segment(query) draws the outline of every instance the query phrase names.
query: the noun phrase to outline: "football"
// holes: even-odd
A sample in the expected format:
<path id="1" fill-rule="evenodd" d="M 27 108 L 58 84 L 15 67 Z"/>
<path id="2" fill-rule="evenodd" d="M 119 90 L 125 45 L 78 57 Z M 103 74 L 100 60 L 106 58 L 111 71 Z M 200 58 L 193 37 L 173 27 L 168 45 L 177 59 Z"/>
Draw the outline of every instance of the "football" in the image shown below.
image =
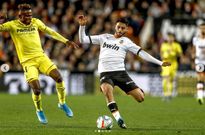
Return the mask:
<path id="1" fill-rule="evenodd" d="M 99 116 L 96 122 L 98 130 L 99 129 L 105 129 L 110 130 L 113 126 L 113 122 L 112 118 L 106 115 L 102 115 L 104 116 Z"/>

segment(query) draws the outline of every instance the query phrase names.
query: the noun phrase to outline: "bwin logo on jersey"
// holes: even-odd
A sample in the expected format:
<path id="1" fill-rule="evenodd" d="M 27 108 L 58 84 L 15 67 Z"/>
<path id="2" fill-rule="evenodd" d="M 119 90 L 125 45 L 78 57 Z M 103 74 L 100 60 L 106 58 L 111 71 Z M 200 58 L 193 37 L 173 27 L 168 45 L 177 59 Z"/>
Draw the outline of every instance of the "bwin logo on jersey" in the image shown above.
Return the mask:
<path id="1" fill-rule="evenodd" d="M 108 44 L 105 42 L 102 47 L 105 48 L 105 47 L 108 48 L 116 50 L 119 50 L 119 48 L 116 44 L 112 45 L 113 44 Z"/>

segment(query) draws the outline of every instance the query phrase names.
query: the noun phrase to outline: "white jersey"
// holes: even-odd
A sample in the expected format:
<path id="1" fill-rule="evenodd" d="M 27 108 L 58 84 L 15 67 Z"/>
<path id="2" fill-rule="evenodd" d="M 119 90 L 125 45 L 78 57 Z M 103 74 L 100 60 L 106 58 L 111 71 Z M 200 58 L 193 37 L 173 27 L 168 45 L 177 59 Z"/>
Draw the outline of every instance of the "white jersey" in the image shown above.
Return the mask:
<path id="1" fill-rule="evenodd" d="M 91 36 L 92 43 L 95 44 L 99 44 L 100 46 L 100 51 L 98 67 L 98 70 L 101 74 L 101 72 L 116 71 L 120 71 L 125 70 L 125 59 L 127 51 L 130 51 L 136 54 L 137 54 L 140 49 L 140 47 L 134 44 L 132 41 L 125 37 L 117 38 L 114 37 L 114 35 L 108 34 L 101 34 L 103 35 Z"/>
<path id="2" fill-rule="evenodd" d="M 126 53 L 129 51 L 133 52 L 134 54 L 138 54 L 139 52 L 139 56 L 145 60 L 155 63 L 159 65 L 162 65 L 162 62 L 156 59 L 144 51 L 140 51 L 141 49 L 138 45 L 134 44 L 131 40 L 125 37 L 115 38 L 114 35 L 110 34 L 105 34 L 90 36 L 90 40 L 89 38 L 85 33 L 85 26 L 80 26 L 79 33 L 79 39 L 81 43 L 89 43 L 92 41 L 93 44 L 100 45 L 100 51 L 98 67 L 98 72 L 100 73 L 104 72 L 117 71 L 124 71 L 125 69 L 125 61 Z"/>
<path id="3" fill-rule="evenodd" d="M 195 53 L 196 57 L 195 60 L 195 64 L 204 64 L 205 66 L 205 39 L 202 39 L 198 37 L 194 37 L 193 40 L 193 45 L 195 46 L 196 50 L 196 55 Z"/>

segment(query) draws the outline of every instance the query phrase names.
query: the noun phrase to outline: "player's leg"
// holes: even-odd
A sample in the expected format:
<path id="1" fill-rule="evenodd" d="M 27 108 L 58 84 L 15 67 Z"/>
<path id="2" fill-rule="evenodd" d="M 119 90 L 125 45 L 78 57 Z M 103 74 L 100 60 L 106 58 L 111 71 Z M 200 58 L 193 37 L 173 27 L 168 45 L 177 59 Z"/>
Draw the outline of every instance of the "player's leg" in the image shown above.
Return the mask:
<path id="1" fill-rule="evenodd" d="M 37 64 L 33 61 L 31 60 L 29 61 L 28 61 L 22 64 L 24 70 L 24 74 L 28 83 L 32 90 L 32 97 L 34 104 L 34 105 L 36 109 L 36 113 L 38 118 L 41 123 L 46 124 L 47 122 L 47 120 L 43 112 L 42 106 L 41 93 L 40 84 L 38 80 L 39 73 L 38 70 L 35 65 Z"/>
<path id="2" fill-rule="evenodd" d="M 197 83 L 197 87 L 196 85 L 197 89 L 197 101 L 200 103 L 198 104 L 203 104 L 203 96 L 204 92 L 203 94 L 204 90 L 204 79 L 205 79 L 204 75 L 205 73 L 201 72 L 198 72 L 197 75 L 197 81 L 198 79 Z"/>
<path id="3" fill-rule="evenodd" d="M 132 96 L 135 100 L 139 102 L 143 102 L 144 100 L 144 93 L 140 88 L 136 88 L 128 92 L 127 93 L 127 94 Z"/>
<path id="4" fill-rule="evenodd" d="M 29 84 L 33 91 L 32 94 L 32 98 L 36 109 L 36 113 L 39 120 L 42 124 L 47 124 L 48 121 L 47 120 L 42 108 L 41 92 L 40 88 L 40 84 L 38 80 L 31 80 L 29 83 Z"/>
<path id="5" fill-rule="evenodd" d="M 59 101 L 58 106 L 61 109 L 65 112 L 68 117 L 72 117 L 73 115 L 73 113 L 69 106 L 67 105 L 65 101 L 66 95 L 65 90 L 65 86 L 64 82 L 60 73 L 57 69 L 56 65 L 46 56 L 42 57 L 39 60 L 40 65 L 39 70 L 43 73 L 49 76 L 54 79 L 54 80 L 56 83 L 56 88 Z"/>
<path id="6" fill-rule="evenodd" d="M 168 88 L 170 90 L 169 97 L 170 100 L 172 98 L 172 94 L 174 89 L 174 80 L 176 77 L 177 69 L 176 65 L 175 67 L 173 67 L 170 69 L 171 71 L 170 70 L 169 81 L 168 85 L 169 83 Z"/>
<path id="7" fill-rule="evenodd" d="M 35 107 L 37 111 L 42 111 L 43 109 L 42 108 L 41 95 L 40 84 L 38 80 L 33 80 L 29 82 L 29 84 L 33 92 L 32 93 L 32 97 Z"/>
<path id="8" fill-rule="evenodd" d="M 65 99 L 66 101 L 66 98 L 65 85 L 61 75 L 59 71 L 55 68 L 56 69 L 52 69 L 49 73 L 49 76 L 53 78 L 55 80 L 56 84 L 56 88 L 59 101 L 58 107 L 64 111 L 68 117 L 72 117 L 73 115 L 73 113 L 70 107 L 67 105 Z"/>
<path id="9" fill-rule="evenodd" d="M 170 83 L 172 83 L 170 75 L 171 75 L 171 67 L 162 67 L 162 71 L 161 74 L 162 78 L 162 82 L 163 96 L 163 100 L 167 101 L 171 95 L 172 94 L 171 89 L 173 85 Z"/>
<path id="10" fill-rule="evenodd" d="M 53 78 L 56 82 L 56 88 L 59 101 L 58 106 L 61 109 L 65 112 L 68 117 L 73 117 L 73 113 L 70 107 L 67 105 L 65 99 L 66 101 L 66 98 L 65 85 L 61 75 L 59 71 L 55 68 L 53 69 L 49 72 L 49 76 Z"/>
<path id="11" fill-rule="evenodd" d="M 50 71 L 49 76 L 53 78 L 55 80 L 56 84 L 56 88 L 59 100 L 59 103 L 64 104 L 65 102 L 66 93 L 65 92 L 65 85 L 63 80 L 58 70 L 56 69 L 54 69 Z"/>
<path id="12" fill-rule="evenodd" d="M 113 92 L 113 86 L 111 84 L 104 82 L 102 82 L 100 87 L 102 91 L 105 96 L 105 97 L 107 104 L 108 107 L 110 111 L 120 127 L 125 129 L 126 127 L 126 126 L 119 112 L 117 104 L 114 99 Z"/>

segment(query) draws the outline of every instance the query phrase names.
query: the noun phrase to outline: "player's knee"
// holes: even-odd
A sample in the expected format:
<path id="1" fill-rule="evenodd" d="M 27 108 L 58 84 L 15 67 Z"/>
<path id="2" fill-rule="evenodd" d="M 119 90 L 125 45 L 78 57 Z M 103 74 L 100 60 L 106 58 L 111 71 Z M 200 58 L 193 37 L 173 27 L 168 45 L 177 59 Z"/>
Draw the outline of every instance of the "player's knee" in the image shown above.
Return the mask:
<path id="1" fill-rule="evenodd" d="M 101 89 L 104 95 L 109 95 L 110 91 L 111 92 L 113 91 L 111 90 L 110 89 L 107 85 L 103 85 L 102 84 Z"/>
<path id="2" fill-rule="evenodd" d="M 135 96 L 134 99 L 140 103 L 144 101 L 144 95 L 137 95 L 139 96 Z"/>
<path id="3" fill-rule="evenodd" d="M 139 102 L 139 103 L 144 101 L 144 99 L 145 95 L 143 90 L 141 88 L 139 94 L 139 95 L 134 98 Z"/>
<path id="4" fill-rule="evenodd" d="M 33 93 L 36 95 L 40 95 L 41 91 L 40 89 L 33 89 Z"/>
<path id="5" fill-rule="evenodd" d="M 142 95 L 137 99 L 136 100 L 140 103 L 144 101 L 144 95 Z"/>
<path id="6" fill-rule="evenodd" d="M 59 77 L 56 77 L 56 81 L 57 83 L 61 83 L 63 80 L 61 76 L 57 76 Z"/>

